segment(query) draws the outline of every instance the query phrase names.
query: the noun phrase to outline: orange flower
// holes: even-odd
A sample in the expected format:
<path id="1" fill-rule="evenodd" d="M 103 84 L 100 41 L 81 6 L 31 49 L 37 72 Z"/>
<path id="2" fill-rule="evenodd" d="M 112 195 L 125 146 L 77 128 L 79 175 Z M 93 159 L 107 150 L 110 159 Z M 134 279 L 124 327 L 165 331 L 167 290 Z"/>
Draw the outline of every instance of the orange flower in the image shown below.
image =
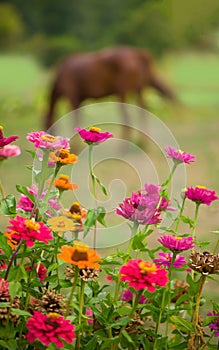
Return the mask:
<path id="1" fill-rule="evenodd" d="M 16 240 L 13 238 L 11 237 L 17 232 L 13 231 L 9 231 L 11 232 L 4 232 L 4 234 L 7 238 L 7 242 L 11 247 L 13 251 L 17 246 L 18 244 L 17 240 Z"/>
<path id="2" fill-rule="evenodd" d="M 76 163 L 78 158 L 75 154 L 71 154 L 69 149 L 62 149 L 50 153 L 50 161 L 59 163 L 61 165 L 74 164 Z"/>
<path id="3" fill-rule="evenodd" d="M 101 266 L 98 262 L 102 261 L 99 255 L 97 254 L 95 250 L 91 249 L 86 245 L 81 242 L 75 240 L 73 248 L 72 246 L 62 246 L 61 250 L 61 254 L 56 255 L 58 258 L 63 260 L 68 263 L 75 265 L 80 269 L 84 269 L 88 268 L 93 269 L 97 269 Z"/>
<path id="4" fill-rule="evenodd" d="M 60 190 L 58 191 L 72 190 L 76 190 L 78 188 L 77 184 L 71 183 L 69 180 L 69 176 L 62 174 L 61 173 L 59 179 L 55 179 L 54 182 L 54 186 Z"/>

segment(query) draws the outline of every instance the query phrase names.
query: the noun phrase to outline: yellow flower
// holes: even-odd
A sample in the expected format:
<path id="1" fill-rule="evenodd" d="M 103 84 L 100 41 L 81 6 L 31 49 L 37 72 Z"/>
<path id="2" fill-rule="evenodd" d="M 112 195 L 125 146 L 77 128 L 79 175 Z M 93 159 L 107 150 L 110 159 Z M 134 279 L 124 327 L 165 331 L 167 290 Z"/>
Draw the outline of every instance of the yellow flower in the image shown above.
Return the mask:
<path id="1" fill-rule="evenodd" d="M 59 163 L 61 165 L 74 164 L 76 163 L 78 158 L 75 154 L 71 154 L 69 149 L 61 149 L 61 150 L 57 150 L 53 152 L 50 153 L 50 161 Z"/>
<path id="2" fill-rule="evenodd" d="M 49 225 L 51 230 L 58 232 L 73 231 L 77 230 L 77 226 L 74 224 L 72 220 L 67 218 L 64 216 L 60 216 L 56 217 L 53 217 L 47 220 L 47 224 Z"/>
<path id="3" fill-rule="evenodd" d="M 101 262 L 101 258 L 100 257 L 95 250 L 91 249 L 86 245 L 81 242 L 75 241 L 73 246 L 62 246 L 61 251 L 61 253 L 57 255 L 58 258 L 63 260 L 64 261 L 73 265 L 75 265 L 80 269 L 84 269 L 88 268 L 93 269 L 98 269 L 100 266 L 99 262 Z"/>

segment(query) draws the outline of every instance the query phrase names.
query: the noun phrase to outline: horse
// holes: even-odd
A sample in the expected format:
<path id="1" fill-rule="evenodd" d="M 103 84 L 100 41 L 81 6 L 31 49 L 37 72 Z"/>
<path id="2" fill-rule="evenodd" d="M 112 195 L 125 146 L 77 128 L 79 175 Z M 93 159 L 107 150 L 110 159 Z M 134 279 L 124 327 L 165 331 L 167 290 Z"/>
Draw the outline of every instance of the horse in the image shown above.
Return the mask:
<path id="1" fill-rule="evenodd" d="M 146 50 L 138 48 L 121 46 L 119 47 L 106 48 L 95 52 L 83 53 L 77 53 L 69 56 L 60 63 L 53 83 L 49 100 L 49 108 L 46 115 L 45 126 L 46 129 L 50 128 L 54 121 L 54 112 L 57 101 L 62 97 L 66 97 L 70 102 L 73 110 L 77 110 L 84 101 L 89 98 L 97 99 L 112 95 L 115 95 L 121 103 L 125 103 L 129 93 L 135 93 L 137 97 L 137 105 L 145 109 L 145 106 L 142 94 L 145 88 L 153 88 L 166 98 L 173 100 L 175 99 L 175 95 L 171 89 L 163 82 L 156 70 L 154 57 Z M 125 126 L 128 117 L 124 112 L 124 120 Z"/>

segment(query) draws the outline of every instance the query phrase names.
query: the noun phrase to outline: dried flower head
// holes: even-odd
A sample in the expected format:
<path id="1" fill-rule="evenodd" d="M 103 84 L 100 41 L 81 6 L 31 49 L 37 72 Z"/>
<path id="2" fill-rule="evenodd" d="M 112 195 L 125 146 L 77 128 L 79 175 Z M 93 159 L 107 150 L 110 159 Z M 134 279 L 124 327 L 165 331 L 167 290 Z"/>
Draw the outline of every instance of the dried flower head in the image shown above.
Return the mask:
<path id="1" fill-rule="evenodd" d="M 81 269 L 80 272 L 80 277 L 83 281 L 87 282 L 90 279 L 95 282 L 96 282 L 96 280 L 99 276 L 99 272 L 101 271 L 100 269 L 96 269 L 84 268 L 86 269 Z"/>
<path id="2" fill-rule="evenodd" d="M 193 249 L 189 257 L 189 261 L 190 261 L 189 265 L 193 270 L 202 274 L 203 275 L 214 274 L 218 272 L 219 272 L 219 254 L 215 255 L 205 251 L 206 252 L 201 253 Z"/>
<path id="3" fill-rule="evenodd" d="M 64 299 L 64 295 L 58 293 L 54 290 L 47 290 L 45 294 L 38 300 L 35 301 L 35 305 L 34 306 L 35 310 L 40 312 L 47 313 L 51 313 L 49 312 L 56 313 L 57 313 L 61 315 L 64 315 L 66 310 L 66 307 Z"/>

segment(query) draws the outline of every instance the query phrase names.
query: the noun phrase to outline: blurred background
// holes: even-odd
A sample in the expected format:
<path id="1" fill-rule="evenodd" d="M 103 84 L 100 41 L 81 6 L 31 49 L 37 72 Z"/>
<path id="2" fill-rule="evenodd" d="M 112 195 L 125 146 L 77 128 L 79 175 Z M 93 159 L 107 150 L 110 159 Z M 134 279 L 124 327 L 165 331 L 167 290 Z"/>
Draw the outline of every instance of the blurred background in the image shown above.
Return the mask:
<path id="1" fill-rule="evenodd" d="M 71 53 L 94 51 L 105 47 L 125 45 L 147 49 L 154 55 L 160 75 L 172 88 L 180 101 L 180 105 L 165 101 L 153 90 L 145 91 L 144 96 L 148 110 L 160 118 L 171 131 L 182 149 L 197 156 L 197 162 L 187 168 L 188 185 L 204 185 L 219 192 L 218 174 L 219 170 L 219 120 L 218 116 L 219 94 L 219 0 L 181 0 L 112 0 L 108 1 L 98 0 L 61 0 L 36 0 L 28 1 L 18 0 L 4 1 L 0 0 L 0 122 L 4 127 L 5 135 L 19 135 L 18 143 L 24 152 L 18 159 L 10 159 L 1 166 L 1 175 L 5 193 L 15 193 L 15 184 L 31 185 L 31 173 L 24 167 L 32 162 L 30 155 L 24 151 L 32 146 L 26 140 L 26 133 L 43 129 L 43 120 L 47 107 L 50 90 L 58 62 Z M 214 246 L 216 238 L 214 234 L 209 235 L 210 231 L 219 229 L 219 205 L 216 201 L 210 208 L 202 207 L 199 228 L 204 237 L 206 233 Z M 71 111 L 69 102 L 64 100 L 59 103 L 56 113 L 56 119 Z M 156 150 L 148 149 L 149 156 L 159 169 L 159 161 Z M 117 101 L 114 96 L 100 101 Z M 134 97 L 130 96 L 129 103 L 135 103 Z M 95 102 L 87 100 L 84 105 Z"/>

